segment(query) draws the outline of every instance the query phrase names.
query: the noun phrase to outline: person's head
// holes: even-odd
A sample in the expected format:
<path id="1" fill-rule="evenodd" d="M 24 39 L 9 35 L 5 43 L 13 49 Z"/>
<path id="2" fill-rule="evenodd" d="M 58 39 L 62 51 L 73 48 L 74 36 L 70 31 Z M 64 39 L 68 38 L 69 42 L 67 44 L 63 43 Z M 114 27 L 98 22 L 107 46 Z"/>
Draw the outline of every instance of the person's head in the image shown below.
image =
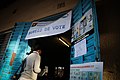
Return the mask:
<path id="1" fill-rule="evenodd" d="M 36 51 L 40 54 L 42 53 L 42 48 L 38 45 L 35 46 L 31 48 L 33 49 L 31 50 Z"/>

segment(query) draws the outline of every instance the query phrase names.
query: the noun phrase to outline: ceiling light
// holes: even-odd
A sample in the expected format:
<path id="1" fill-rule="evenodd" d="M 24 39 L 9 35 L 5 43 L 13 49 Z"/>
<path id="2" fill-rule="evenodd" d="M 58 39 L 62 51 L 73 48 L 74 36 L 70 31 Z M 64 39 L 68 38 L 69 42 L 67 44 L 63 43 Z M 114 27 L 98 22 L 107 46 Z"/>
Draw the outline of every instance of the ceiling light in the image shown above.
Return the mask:
<path id="1" fill-rule="evenodd" d="M 65 45 L 68 47 L 70 46 L 61 38 L 58 38 L 59 40 L 60 41 Z"/>

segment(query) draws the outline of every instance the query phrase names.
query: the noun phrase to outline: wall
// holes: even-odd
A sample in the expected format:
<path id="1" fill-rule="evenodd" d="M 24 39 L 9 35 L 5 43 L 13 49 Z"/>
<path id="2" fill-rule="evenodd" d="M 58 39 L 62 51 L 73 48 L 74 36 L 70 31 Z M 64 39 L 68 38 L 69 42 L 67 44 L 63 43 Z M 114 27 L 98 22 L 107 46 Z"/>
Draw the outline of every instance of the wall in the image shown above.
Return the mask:
<path id="1" fill-rule="evenodd" d="M 97 3 L 97 7 L 98 21 L 99 25 L 100 41 L 100 45 L 101 59 L 104 63 L 104 80 L 120 80 L 120 57 L 119 59 L 120 53 L 119 55 L 120 46 L 119 48 L 120 42 L 119 42 L 120 40 L 120 33 L 119 29 L 120 25 L 119 18 L 120 20 L 120 15 L 118 14 L 120 14 L 118 5 L 119 5 L 117 1 L 111 0 L 107 1 L 109 0 L 105 0 L 103 1 L 98 1 Z"/>
<path id="2" fill-rule="evenodd" d="M 77 0 L 16 0 L 15 2 L 10 5 L 10 6 L 6 8 L 1 10 L 0 13 L 1 13 L 0 16 L 0 32 L 11 28 L 14 26 L 15 22 L 29 22 L 35 20 L 51 15 L 67 10 L 72 9 L 75 5 L 77 2 Z"/>

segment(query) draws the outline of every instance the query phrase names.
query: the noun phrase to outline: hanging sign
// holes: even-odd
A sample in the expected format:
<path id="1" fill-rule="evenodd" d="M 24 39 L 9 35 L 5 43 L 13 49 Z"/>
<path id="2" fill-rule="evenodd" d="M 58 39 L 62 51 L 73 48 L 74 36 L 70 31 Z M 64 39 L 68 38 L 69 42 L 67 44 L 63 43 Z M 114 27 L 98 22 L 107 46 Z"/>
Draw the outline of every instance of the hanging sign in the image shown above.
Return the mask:
<path id="1" fill-rule="evenodd" d="M 33 27 L 29 27 L 31 28 L 29 29 L 25 39 L 30 39 L 34 38 L 43 37 L 55 35 L 63 33 L 69 30 L 70 28 L 71 23 L 71 19 L 72 11 L 69 12 L 57 20 L 53 22 L 49 23 L 47 23 L 43 24 L 42 22 L 38 22 L 39 25 Z"/>
<path id="2" fill-rule="evenodd" d="M 102 80 L 103 76 L 103 62 L 88 62 L 90 63 L 76 64 L 72 64 L 70 67 L 70 80 Z"/>

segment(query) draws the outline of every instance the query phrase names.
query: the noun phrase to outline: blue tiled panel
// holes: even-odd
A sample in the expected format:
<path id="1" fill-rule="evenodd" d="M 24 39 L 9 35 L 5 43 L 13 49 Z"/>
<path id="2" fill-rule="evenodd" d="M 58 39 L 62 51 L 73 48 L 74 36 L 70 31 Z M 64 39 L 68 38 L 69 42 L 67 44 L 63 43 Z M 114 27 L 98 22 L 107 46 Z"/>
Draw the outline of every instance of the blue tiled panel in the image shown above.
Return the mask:
<path id="1" fill-rule="evenodd" d="M 94 46 L 94 38 L 92 38 L 90 42 L 89 40 L 86 45 L 88 46 L 86 47 Z"/>
<path id="2" fill-rule="evenodd" d="M 93 62 L 96 61 L 96 57 L 100 58 L 100 52 L 98 51 L 100 51 L 99 47 L 100 49 L 99 44 L 99 40 L 98 27 L 97 20 L 96 15 L 97 17 L 96 13 L 95 2 L 91 2 L 95 0 L 79 0 L 79 2 L 75 7 L 73 10 L 73 12 L 72 16 L 73 14 L 72 19 L 72 26 L 80 19 L 81 19 L 84 14 L 90 9 L 92 8 L 93 16 L 93 23 L 94 27 L 93 31 L 94 30 L 92 34 L 90 32 L 89 36 L 86 37 L 86 42 L 87 52 L 86 54 L 76 58 L 74 58 L 74 51 L 75 50 L 71 51 L 71 59 L 72 63 L 70 64 L 77 64 L 89 62 Z M 73 47 L 74 47 L 75 41 L 72 46 Z M 73 49 L 74 49 L 74 48 L 70 48 Z M 82 60 L 84 61 L 81 61 Z"/>
<path id="3" fill-rule="evenodd" d="M 72 64 L 78 64 L 83 63 L 83 56 L 80 56 L 76 58 L 71 58 L 72 62 Z"/>
<path id="4" fill-rule="evenodd" d="M 89 4 L 83 9 L 83 13 L 84 13 L 89 10 L 92 6 L 91 2 L 90 4 Z"/>
<path id="5" fill-rule="evenodd" d="M 25 37 L 27 33 L 27 32 L 29 29 L 31 25 L 31 22 L 19 22 L 15 23 L 15 25 L 13 31 L 11 35 L 11 37 L 8 43 L 8 45 L 6 49 L 5 58 L 4 64 L 2 66 L 1 73 L 0 71 L 1 77 L 0 75 L 0 80 L 10 80 L 10 78 L 15 72 L 20 65 L 24 57 L 25 53 L 25 49 L 29 49 L 26 47 L 28 47 L 28 43 L 25 39 Z M 16 51 L 16 56 L 12 65 L 13 66 L 8 65 L 10 64 L 10 59 L 11 61 L 12 54 L 14 51 L 14 49 L 18 49 Z"/>
<path id="6" fill-rule="evenodd" d="M 78 4 L 77 4 L 73 10 L 73 12 L 72 16 L 73 14 L 72 19 L 72 24 L 76 23 L 82 16 L 82 12 L 81 14 L 82 10 L 82 7 L 81 0 L 79 0 Z"/>
<path id="7" fill-rule="evenodd" d="M 91 55 L 86 56 L 85 54 L 84 58 L 84 62 L 94 62 L 95 60 L 95 54 L 91 54 L 93 55 Z"/>
<path id="8" fill-rule="evenodd" d="M 89 5 L 87 4 L 90 4 L 90 0 L 86 0 L 82 2 L 82 8 L 84 8 Z"/>

